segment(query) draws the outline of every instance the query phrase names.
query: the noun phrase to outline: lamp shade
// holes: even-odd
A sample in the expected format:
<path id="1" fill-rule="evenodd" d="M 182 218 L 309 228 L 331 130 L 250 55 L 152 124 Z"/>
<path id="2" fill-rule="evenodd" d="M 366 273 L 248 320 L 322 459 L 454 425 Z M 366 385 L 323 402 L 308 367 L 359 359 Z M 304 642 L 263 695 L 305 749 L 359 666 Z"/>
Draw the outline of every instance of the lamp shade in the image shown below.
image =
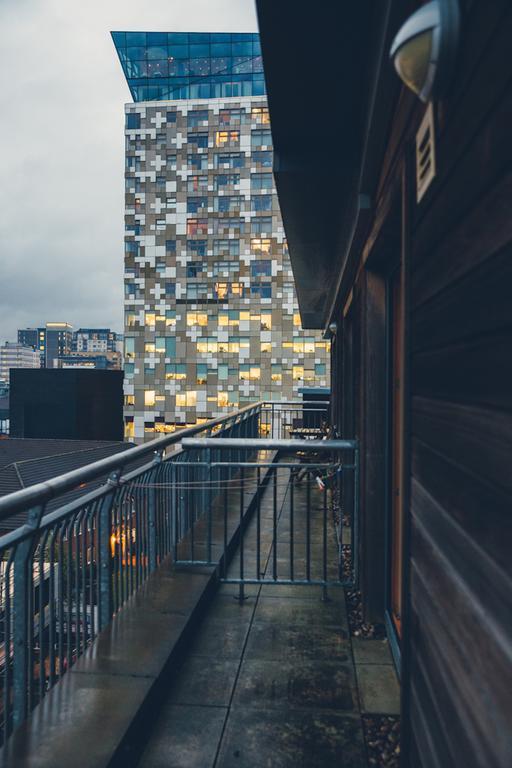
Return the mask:
<path id="1" fill-rule="evenodd" d="M 425 102 L 443 95 L 450 82 L 456 54 L 459 25 L 459 10 L 457 0 L 432 0 L 417 11 L 405 22 L 397 34 L 391 47 L 390 55 L 397 73 L 404 83 Z"/>

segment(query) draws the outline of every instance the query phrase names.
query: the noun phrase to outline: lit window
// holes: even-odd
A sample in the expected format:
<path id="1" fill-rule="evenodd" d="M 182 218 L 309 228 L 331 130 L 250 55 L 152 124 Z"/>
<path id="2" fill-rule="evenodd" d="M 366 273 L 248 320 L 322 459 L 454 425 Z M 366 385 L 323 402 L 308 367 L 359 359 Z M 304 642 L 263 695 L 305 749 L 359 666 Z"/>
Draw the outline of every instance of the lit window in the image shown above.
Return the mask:
<path id="1" fill-rule="evenodd" d="M 270 123 L 269 111 L 267 107 L 252 107 L 251 116 L 253 120 L 261 123 L 266 124 Z"/>
<path id="2" fill-rule="evenodd" d="M 208 366 L 205 364 L 196 364 L 196 383 L 199 385 L 203 385 L 207 383 L 207 378 Z"/>
<path id="3" fill-rule="evenodd" d="M 145 354 L 146 353 L 154 353 L 155 351 L 155 343 L 153 342 L 145 342 L 144 347 Z"/>
<path id="4" fill-rule="evenodd" d="M 188 327 L 200 326 L 205 327 L 208 323 L 208 318 L 207 313 L 197 312 L 188 312 L 186 321 Z"/>
<path id="5" fill-rule="evenodd" d="M 228 392 L 221 392 L 223 391 L 217 393 L 217 403 L 218 407 L 224 407 L 228 406 L 229 402 L 229 399 Z"/>
<path id="6" fill-rule="evenodd" d="M 315 351 L 315 342 L 314 338 L 305 338 L 304 341 L 304 352 L 307 353 L 314 353 Z"/>
<path id="7" fill-rule="evenodd" d="M 175 364 L 169 363 L 165 365 L 165 375 L 166 379 L 171 380 L 182 380 L 186 379 L 186 364 Z"/>
<path id="8" fill-rule="evenodd" d="M 270 353 L 271 351 L 271 342 L 261 342 L 260 347 L 260 351 L 263 353 Z"/>
<path id="9" fill-rule="evenodd" d="M 182 393 L 176 393 L 176 406 L 181 407 L 192 407 L 196 406 L 197 402 L 197 391 L 189 391 Z"/>
<path id="10" fill-rule="evenodd" d="M 272 382 L 276 383 L 280 383 L 282 380 L 282 372 L 281 365 L 279 364 L 272 364 L 271 371 L 271 378 Z"/>
<path id="11" fill-rule="evenodd" d="M 261 330 L 271 330 L 272 326 L 272 314 L 270 313 L 262 313 L 261 316 L 260 320 L 261 324 Z"/>
<path id="12" fill-rule="evenodd" d="M 271 238 L 251 238 L 251 248 L 255 255 L 264 254 L 270 254 L 271 248 Z"/>
<path id="13" fill-rule="evenodd" d="M 134 359 L 134 349 L 135 341 L 134 337 L 125 337 L 125 359 L 130 361 Z"/>
<path id="14" fill-rule="evenodd" d="M 222 147 L 226 145 L 234 143 L 239 142 L 240 134 L 239 130 L 232 130 L 230 131 L 217 131 L 215 135 L 215 143 L 216 147 Z"/>
<path id="15" fill-rule="evenodd" d="M 301 326 L 301 318 L 299 313 L 294 313 L 293 318 L 293 324 L 295 327 L 300 328 Z"/>
<path id="16" fill-rule="evenodd" d="M 304 370 L 303 366 L 294 365 L 292 369 L 292 377 L 294 381 L 299 381 L 303 380 L 304 376 Z"/>
<path id="17" fill-rule="evenodd" d="M 187 220 L 187 236 L 193 238 L 201 235 L 206 236 L 208 232 L 208 220 L 205 218 L 196 219 L 198 218 L 191 218 Z"/>
<path id="18" fill-rule="evenodd" d="M 148 327 L 154 327 L 156 322 L 156 317 L 155 313 L 146 312 L 145 315 L 145 325 Z"/>
<path id="19" fill-rule="evenodd" d="M 145 390 L 144 393 L 144 405 L 147 407 L 151 407 L 155 405 L 155 391 L 153 390 Z"/>
<path id="20" fill-rule="evenodd" d="M 176 325 L 176 310 L 166 310 L 165 318 L 166 326 L 171 327 L 175 327 Z"/>

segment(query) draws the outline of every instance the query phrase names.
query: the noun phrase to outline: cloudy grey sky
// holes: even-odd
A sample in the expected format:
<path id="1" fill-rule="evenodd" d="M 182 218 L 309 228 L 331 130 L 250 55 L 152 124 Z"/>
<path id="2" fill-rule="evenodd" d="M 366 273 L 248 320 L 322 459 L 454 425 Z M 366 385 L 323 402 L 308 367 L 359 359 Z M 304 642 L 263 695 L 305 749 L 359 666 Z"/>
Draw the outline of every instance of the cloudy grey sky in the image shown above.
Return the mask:
<path id="1" fill-rule="evenodd" d="M 0 145 L 2 149 L 0 195 L 0 341 L 14 340 L 19 327 L 37 326 L 51 320 L 65 320 L 76 326 L 107 326 L 122 331 L 122 295 L 124 170 L 123 105 L 131 98 L 109 34 L 110 30 L 199 31 L 257 31 L 253 0 L 54 0 L 0 0 Z"/>

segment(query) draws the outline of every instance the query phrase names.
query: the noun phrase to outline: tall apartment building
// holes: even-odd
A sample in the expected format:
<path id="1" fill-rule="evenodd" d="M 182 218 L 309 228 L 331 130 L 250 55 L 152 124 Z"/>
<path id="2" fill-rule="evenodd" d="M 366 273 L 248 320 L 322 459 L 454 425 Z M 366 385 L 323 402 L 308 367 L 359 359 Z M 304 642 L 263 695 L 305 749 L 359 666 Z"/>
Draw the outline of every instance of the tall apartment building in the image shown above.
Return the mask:
<path id="1" fill-rule="evenodd" d="M 9 383 L 9 372 L 11 368 L 40 368 L 40 356 L 38 351 L 31 346 L 27 346 L 17 343 L 6 342 L 0 349 L 0 379 Z"/>
<path id="2" fill-rule="evenodd" d="M 272 175 L 273 153 L 258 34 L 113 32 L 113 38 L 134 102 L 126 105 L 125 248 L 125 436 L 139 440 L 219 415 L 258 399 L 294 399 L 303 387 L 328 387 L 328 344 L 318 332 L 302 331 L 286 242 Z"/>
<path id="3" fill-rule="evenodd" d="M 122 344 L 123 336 L 113 331 L 109 328 L 80 328 L 73 333 L 72 344 L 72 351 L 79 353 L 93 353 L 122 352 Z"/>
<path id="4" fill-rule="evenodd" d="M 72 339 L 73 335 L 72 326 L 65 322 L 47 322 L 45 327 L 46 343 L 46 368 L 51 368 L 58 367 L 58 358 L 63 355 L 68 355 L 72 349 Z"/>
<path id="5" fill-rule="evenodd" d="M 56 367 L 56 361 L 59 356 L 69 354 L 72 350 L 72 343 L 73 335 L 72 326 L 65 322 L 47 322 L 45 327 L 20 329 L 18 331 L 18 343 L 27 346 L 33 347 L 39 351 L 40 359 L 40 367 L 45 368 L 51 368 Z"/>

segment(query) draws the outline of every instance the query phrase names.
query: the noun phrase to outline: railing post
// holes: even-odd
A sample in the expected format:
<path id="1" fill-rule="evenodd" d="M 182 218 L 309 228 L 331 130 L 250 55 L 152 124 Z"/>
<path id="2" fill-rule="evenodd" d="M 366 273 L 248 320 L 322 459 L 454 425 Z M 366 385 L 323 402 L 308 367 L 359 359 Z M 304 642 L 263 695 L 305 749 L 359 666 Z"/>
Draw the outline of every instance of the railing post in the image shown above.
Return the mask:
<path id="1" fill-rule="evenodd" d="M 13 622 L 13 728 L 16 729 L 26 718 L 28 714 L 28 687 L 32 682 L 29 676 L 29 659 L 31 655 L 34 638 L 29 636 L 29 629 L 31 625 L 29 614 L 29 597 L 32 586 L 32 573 L 29 574 L 29 563 L 34 549 L 34 540 L 32 536 L 17 547 L 14 557 Z M 28 512 L 26 525 L 35 532 L 39 527 L 43 512 L 44 506 L 33 507 Z M 5 653 L 5 663 L 8 664 L 8 638 L 6 638 Z"/>
<path id="2" fill-rule="evenodd" d="M 156 522 L 157 496 L 157 489 L 155 484 L 159 474 L 159 467 L 162 462 L 162 453 L 158 451 L 154 453 L 153 464 L 153 468 L 150 470 L 148 502 L 148 557 L 149 571 L 151 572 L 155 570 L 157 566 L 157 545 Z"/>
<path id="3" fill-rule="evenodd" d="M 111 552 L 111 513 L 120 479 L 120 470 L 115 470 L 109 477 L 107 483 L 112 486 L 112 490 L 102 499 L 99 510 L 98 551 L 99 566 L 98 571 L 99 605 L 99 631 L 103 629 L 110 623 L 113 613 L 112 557 Z"/>

